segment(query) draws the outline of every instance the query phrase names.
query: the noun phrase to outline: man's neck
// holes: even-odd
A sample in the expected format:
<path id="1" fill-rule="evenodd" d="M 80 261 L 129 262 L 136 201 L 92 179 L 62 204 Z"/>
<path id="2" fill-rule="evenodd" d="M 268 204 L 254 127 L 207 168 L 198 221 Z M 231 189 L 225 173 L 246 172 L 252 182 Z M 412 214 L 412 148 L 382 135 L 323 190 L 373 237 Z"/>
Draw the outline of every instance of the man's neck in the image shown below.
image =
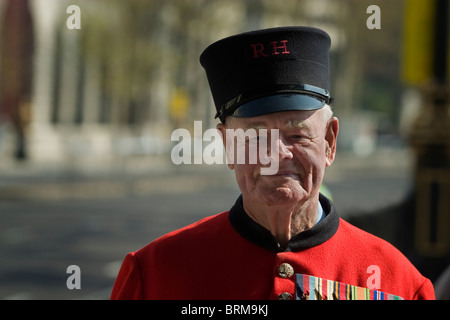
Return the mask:
<path id="1" fill-rule="evenodd" d="M 318 207 L 318 198 L 314 197 L 313 199 L 303 203 L 296 203 L 287 205 L 268 207 L 266 205 L 253 202 L 247 203 L 243 197 L 243 203 L 244 209 L 250 218 L 271 232 L 271 234 L 275 237 L 282 248 L 286 247 L 289 240 L 297 234 L 313 227 L 316 222 Z"/>

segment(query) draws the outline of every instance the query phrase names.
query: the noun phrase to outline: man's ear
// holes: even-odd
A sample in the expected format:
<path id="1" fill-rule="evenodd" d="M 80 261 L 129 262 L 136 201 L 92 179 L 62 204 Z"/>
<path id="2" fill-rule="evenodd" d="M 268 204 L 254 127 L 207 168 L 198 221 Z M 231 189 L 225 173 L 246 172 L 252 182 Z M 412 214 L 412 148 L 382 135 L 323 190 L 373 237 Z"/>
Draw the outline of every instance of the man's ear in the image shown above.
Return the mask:
<path id="1" fill-rule="evenodd" d="M 228 167 L 232 170 L 234 169 L 234 163 L 230 158 L 229 160 L 230 155 L 228 151 L 227 144 L 227 138 L 226 131 L 227 127 L 226 124 L 220 123 L 216 125 L 216 127 L 220 134 L 222 138 L 223 143 L 225 150 L 227 162 Z"/>
<path id="2" fill-rule="evenodd" d="M 339 130 L 339 122 L 338 118 L 334 117 L 332 117 L 328 122 L 327 124 L 325 136 L 326 144 L 326 166 L 330 166 L 333 162 L 335 158 L 336 150 L 337 138 Z"/>

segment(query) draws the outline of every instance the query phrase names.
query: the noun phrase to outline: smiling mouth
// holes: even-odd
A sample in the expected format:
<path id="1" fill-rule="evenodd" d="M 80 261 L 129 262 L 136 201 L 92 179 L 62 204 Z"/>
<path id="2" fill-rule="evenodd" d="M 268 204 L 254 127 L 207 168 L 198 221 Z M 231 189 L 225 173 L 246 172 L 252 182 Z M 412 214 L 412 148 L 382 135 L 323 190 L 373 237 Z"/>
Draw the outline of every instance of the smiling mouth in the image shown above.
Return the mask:
<path id="1" fill-rule="evenodd" d="M 284 171 L 280 171 L 275 174 L 271 176 L 276 177 L 283 177 L 296 179 L 300 179 L 300 174 L 299 174 L 295 172 Z"/>

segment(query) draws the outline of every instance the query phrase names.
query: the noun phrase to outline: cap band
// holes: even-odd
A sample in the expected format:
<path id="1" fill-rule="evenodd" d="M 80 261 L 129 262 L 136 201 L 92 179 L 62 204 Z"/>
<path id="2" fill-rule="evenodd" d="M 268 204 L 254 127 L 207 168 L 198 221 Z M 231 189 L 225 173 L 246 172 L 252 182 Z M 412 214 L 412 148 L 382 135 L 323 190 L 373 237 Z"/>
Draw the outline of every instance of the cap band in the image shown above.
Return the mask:
<path id="1" fill-rule="evenodd" d="M 299 94 L 282 94 L 280 95 L 269 96 L 257 99 L 238 107 L 231 116 L 239 118 L 255 117 L 266 114 L 283 111 L 291 111 L 296 110 L 303 111 L 316 110 L 324 107 L 326 103 L 323 99 L 319 99 L 315 97 Z"/>
<path id="2" fill-rule="evenodd" d="M 245 94 L 241 94 L 232 99 L 220 107 L 214 118 L 218 117 L 223 121 L 227 115 L 231 115 L 238 117 L 251 117 L 267 113 L 291 110 L 313 110 L 321 108 L 327 103 L 331 103 L 332 99 L 328 90 L 323 89 L 318 87 L 306 84 L 290 85 L 278 85 L 267 90 L 263 90 L 266 94 L 255 99 L 255 95 L 251 93 Z"/>

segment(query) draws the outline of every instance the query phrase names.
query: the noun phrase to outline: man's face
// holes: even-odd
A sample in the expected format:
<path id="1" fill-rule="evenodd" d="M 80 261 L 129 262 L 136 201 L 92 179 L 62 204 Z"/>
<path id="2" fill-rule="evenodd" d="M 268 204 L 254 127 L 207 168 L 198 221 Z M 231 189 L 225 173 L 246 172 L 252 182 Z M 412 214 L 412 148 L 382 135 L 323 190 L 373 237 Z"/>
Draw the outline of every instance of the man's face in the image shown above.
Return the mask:
<path id="1" fill-rule="evenodd" d="M 230 168 L 235 170 L 237 182 L 245 200 L 263 202 L 267 205 L 279 205 L 294 201 L 298 204 L 317 197 L 323 179 L 325 168 L 333 163 L 336 147 L 336 140 L 338 132 L 338 118 L 325 119 L 322 110 L 314 111 L 291 111 L 279 112 L 251 118 L 228 118 L 225 126 L 221 124 L 217 126 L 226 141 L 226 134 L 225 129 L 241 129 L 245 130 L 252 129 L 267 129 L 269 140 L 274 137 L 272 129 L 278 129 L 278 140 L 268 142 L 267 146 L 276 143 L 278 153 L 269 155 L 271 161 L 278 161 L 278 172 L 272 175 L 261 174 L 261 168 L 270 166 L 261 164 L 259 157 L 257 162 L 252 164 L 247 161 L 242 164 L 229 164 Z M 248 154 L 250 141 L 244 144 Z"/>

